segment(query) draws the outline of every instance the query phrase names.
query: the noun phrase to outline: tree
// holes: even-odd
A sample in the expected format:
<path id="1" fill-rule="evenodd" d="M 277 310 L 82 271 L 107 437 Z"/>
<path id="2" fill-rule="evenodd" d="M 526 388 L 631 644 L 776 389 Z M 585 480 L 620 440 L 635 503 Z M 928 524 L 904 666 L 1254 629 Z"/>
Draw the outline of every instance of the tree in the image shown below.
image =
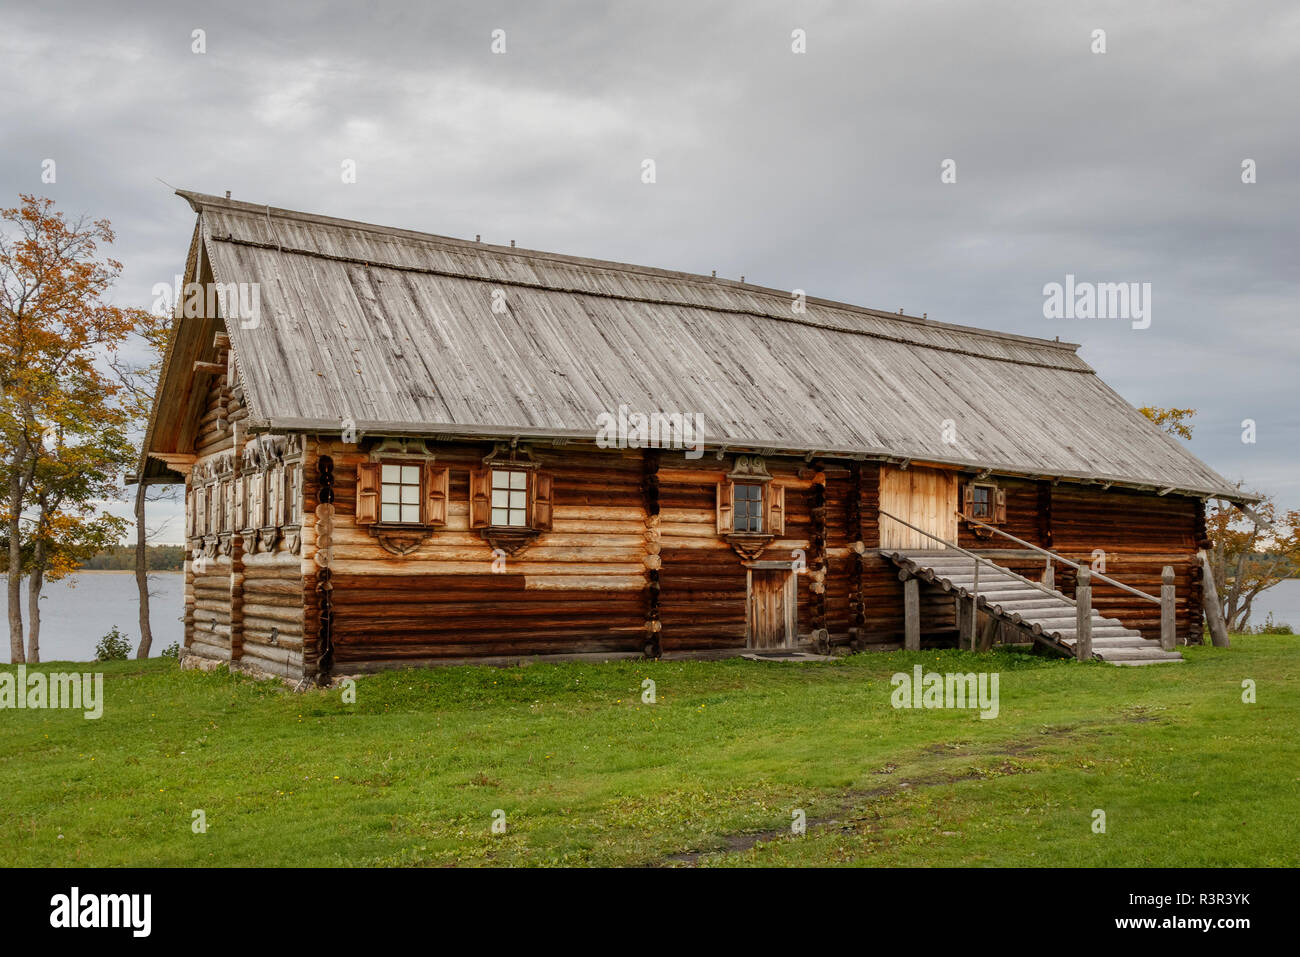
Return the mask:
<path id="1" fill-rule="evenodd" d="M 1245 511 L 1228 503 L 1219 503 L 1207 514 L 1207 532 L 1213 544 L 1208 556 L 1229 631 L 1241 632 L 1248 626 L 1255 597 L 1289 577 L 1300 564 L 1300 510 L 1290 510 L 1278 520 L 1273 499 L 1266 497 Z"/>
<path id="2" fill-rule="evenodd" d="M 1278 521 L 1274 501 L 1265 495 L 1259 503 L 1247 509 L 1220 500 L 1208 511 L 1206 519 L 1207 536 L 1211 542 L 1207 557 L 1228 631 L 1243 631 L 1249 623 L 1253 601 L 1262 592 L 1289 577 L 1300 564 L 1300 511 L 1290 510 Z M 1191 439 L 1195 409 L 1143 407 L 1140 411 L 1167 432 L 1185 439 Z"/>
<path id="3" fill-rule="evenodd" d="M 1188 440 L 1192 438 L 1193 426 L 1190 421 L 1196 413 L 1195 409 L 1168 408 L 1149 406 L 1143 406 L 1139 411 L 1164 430 L 1170 434 Z"/>
<path id="4" fill-rule="evenodd" d="M 138 659 L 148 658 L 151 649 L 152 637 L 150 614 L 150 596 L 148 584 L 148 532 L 146 524 L 146 508 L 149 487 L 144 480 L 145 460 L 144 440 L 149 416 L 158 389 L 165 352 L 171 329 L 170 316 L 148 313 L 138 323 L 132 334 L 145 358 L 145 362 L 132 362 L 121 356 L 115 357 L 111 366 L 123 390 L 124 405 L 131 417 L 139 423 L 140 443 L 136 455 L 138 469 L 134 497 L 134 510 L 136 539 L 134 568 L 139 601 L 140 642 L 136 654 Z M 163 495 L 172 494 L 169 487 Z"/>
<path id="5" fill-rule="evenodd" d="M 21 596 L 24 526 L 32 526 L 33 491 L 38 471 L 49 463 L 60 435 L 96 434 L 114 427 L 110 420 L 118 385 L 100 370 L 97 360 L 116 350 L 145 311 L 110 306 L 105 300 L 122 269 L 120 262 L 99 256 L 98 246 L 115 240 L 108 220 L 66 220 L 50 200 L 21 194 L 19 207 L 0 210 L 0 475 L 5 493 L 1 516 L 7 544 L 7 599 L 11 657 L 14 662 L 25 661 Z"/>
<path id="6" fill-rule="evenodd" d="M 40 598 L 45 582 L 62 579 L 99 551 L 116 543 L 129 523 L 124 519 L 98 511 L 98 503 L 115 495 L 119 488 L 116 475 L 131 462 L 132 451 L 117 423 L 103 422 L 104 427 L 95 435 L 82 435 L 72 444 L 62 441 L 37 463 L 31 486 L 31 508 L 35 514 L 29 527 L 24 570 L 28 586 L 28 627 L 26 661 L 32 663 L 40 662 Z M 110 420 L 118 417 L 110 414 L 103 417 Z"/>

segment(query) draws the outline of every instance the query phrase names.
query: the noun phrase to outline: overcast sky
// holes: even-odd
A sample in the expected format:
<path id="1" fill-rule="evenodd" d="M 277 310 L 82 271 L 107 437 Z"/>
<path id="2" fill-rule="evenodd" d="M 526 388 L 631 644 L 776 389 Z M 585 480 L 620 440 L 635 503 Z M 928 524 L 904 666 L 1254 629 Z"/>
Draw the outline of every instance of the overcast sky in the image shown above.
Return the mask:
<path id="1" fill-rule="evenodd" d="M 448 235 L 722 276 L 957 323 L 1083 343 L 1080 354 L 1131 403 L 1197 408 L 1193 451 L 1225 475 L 1300 508 L 1297 311 L 1300 204 L 1300 6 L 1289 3 L 542 3 L 237 3 L 43 3 L 6 3 L 0 35 L 0 204 L 14 205 L 21 191 L 51 196 L 64 211 L 112 219 L 125 272 L 116 296 L 122 304 L 149 305 L 151 288 L 182 269 L 195 217 L 165 184 L 252 201 Z M 1044 318 L 1044 286 L 1070 275 L 1082 282 L 1151 282 L 1151 321 Z M 1242 442 L 1243 419 L 1256 421 L 1257 442 Z M 656 183 L 642 183 L 643 160 L 655 160 Z M 1243 161 L 1254 160 L 1257 183 L 1242 183 Z M 806 31 L 806 53 L 793 53 L 793 30 Z M 956 183 L 941 182 L 943 161 L 955 161 Z M 343 183 L 343 161 L 356 161 L 356 183 Z M 55 160 L 56 183 L 41 182 L 47 159 Z M 505 53 L 492 52 L 494 30 L 504 31 Z M 193 52 L 200 29 L 207 52 Z"/>

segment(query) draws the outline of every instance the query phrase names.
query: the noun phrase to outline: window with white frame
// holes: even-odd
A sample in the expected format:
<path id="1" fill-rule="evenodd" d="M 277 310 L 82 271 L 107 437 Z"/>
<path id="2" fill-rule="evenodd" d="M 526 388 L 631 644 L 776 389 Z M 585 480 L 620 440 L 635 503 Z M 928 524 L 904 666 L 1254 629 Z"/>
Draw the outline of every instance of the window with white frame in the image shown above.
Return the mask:
<path id="1" fill-rule="evenodd" d="M 527 471 L 513 470 L 491 469 L 491 525 L 499 527 L 526 527 L 528 523 L 528 475 Z"/>
<path id="2" fill-rule="evenodd" d="M 418 524 L 421 520 L 420 502 L 421 482 L 421 467 L 417 464 L 386 464 L 381 465 L 381 504 L 380 521 L 387 523 L 401 523 Z"/>

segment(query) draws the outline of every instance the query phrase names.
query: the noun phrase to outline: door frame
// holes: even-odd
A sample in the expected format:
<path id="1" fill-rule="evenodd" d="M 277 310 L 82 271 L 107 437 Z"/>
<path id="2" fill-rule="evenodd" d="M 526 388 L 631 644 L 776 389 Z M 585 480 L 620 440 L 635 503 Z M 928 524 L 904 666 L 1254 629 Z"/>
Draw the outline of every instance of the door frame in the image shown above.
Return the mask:
<path id="1" fill-rule="evenodd" d="M 746 621 L 745 630 L 746 648 L 750 650 L 793 649 L 798 645 L 798 583 L 799 565 L 793 561 L 751 561 L 744 563 L 746 570 Z M 753 574 L 755 570 L 763 572 L 787 572 L 782 588 L 782 601 L 786 626 L 784 639 L 780 644 L 763 648 L 756 647 L 753 623 Z"/>

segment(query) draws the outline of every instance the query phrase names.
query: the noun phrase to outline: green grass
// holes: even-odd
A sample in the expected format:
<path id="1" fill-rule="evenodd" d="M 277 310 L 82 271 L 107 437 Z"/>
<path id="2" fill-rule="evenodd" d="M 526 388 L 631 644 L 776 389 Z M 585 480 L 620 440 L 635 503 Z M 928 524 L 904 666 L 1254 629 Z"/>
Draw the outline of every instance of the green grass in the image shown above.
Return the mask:
<path id="1" fill-rule="evenodd" d="M 71 711 L 0 710 L 0 863 L 11 865 L 166 865 L 717 864 L 1297 866 L 1300 854 L 1300 642 L 1285 636 L 1238 636 L 1230 650 L 1190 647 L 1186 664 L 1127 669 L 1044 659 L 1011 652 L 977 655 L 955 651 L 856 655 L 833 664 L 801 665 L 744 661 L 532 665 L 513 669 L 463 667 L 390 673 L 358 680 L 355 705 L 344 703 L 339 689 L 294 694 L 281 685 L 218 672 L 181 671 L 170 661 L 38 666 L 43 670 L 103 669 L 106 707 L 97 722 Z M 982 721 L 974 711 L 892 709 L 889 678 L 917 663 L 939 672 L 995 670 L 1000 673 L 1000 716 Z M 806 812 L 807 834 L 789 833 L 793 809 Z M 641 703 L 641 681 L 656 681 L 658 703 Z M 1257 704 L 1241 702 L 1244 678 L 1257 682 Z M 1106 833 L 1093 833 L 1093 809 L 1106 811 Z M 505 811 L 506 833 L 490 833 L 496 809 Z M 207 833 L 191 831 L 196 808 L 206 813 Z"/>

